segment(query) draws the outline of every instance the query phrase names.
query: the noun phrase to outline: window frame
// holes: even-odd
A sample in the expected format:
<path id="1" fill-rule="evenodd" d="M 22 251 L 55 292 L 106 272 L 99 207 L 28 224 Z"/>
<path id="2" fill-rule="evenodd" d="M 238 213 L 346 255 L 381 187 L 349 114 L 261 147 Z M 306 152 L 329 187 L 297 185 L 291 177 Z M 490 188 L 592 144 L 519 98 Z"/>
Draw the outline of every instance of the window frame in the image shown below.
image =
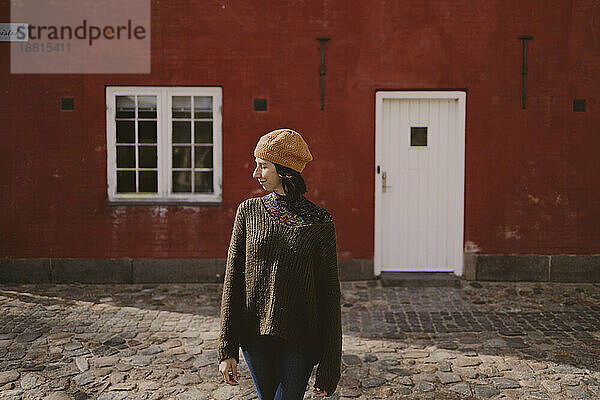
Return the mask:
<path id="1" fill-rule="evenodd" d="M 125 204 L 163 204 L 168 203 L 179 204 L 196 203 L 202 205 L 221 204 L 222 198 L 222 87 L 216 87 L 118 86 L 106 86 L 106 129 L 107 151 L 107 181 L 108 203 Z M 140 96 L 157 95 L 157 157 L 158 189 L 157 193 L 117 193 L 116 134 L 116 96 Z M 173 151 L 172 134 L 172 120 L 171 105 L 173 96 L 212 96 L 213 145 L 213 193 L 190 193 L 172 192 L 172 155 Z M 139 169 L 137 159 L 137 149 L 139 142 L 136 134 L 136 169 Z M 192 108 L 191 121 L 193 127 L 194 111 Z M 192 153 L 194 153 L 194 143 L 190 144 Z M 191 167 L 192 172 L 196 169 L 192 162 Z M 193 142 L 193 132 L 191 140 Z M 136 132 L 138 128 L 136 123 Z"/>

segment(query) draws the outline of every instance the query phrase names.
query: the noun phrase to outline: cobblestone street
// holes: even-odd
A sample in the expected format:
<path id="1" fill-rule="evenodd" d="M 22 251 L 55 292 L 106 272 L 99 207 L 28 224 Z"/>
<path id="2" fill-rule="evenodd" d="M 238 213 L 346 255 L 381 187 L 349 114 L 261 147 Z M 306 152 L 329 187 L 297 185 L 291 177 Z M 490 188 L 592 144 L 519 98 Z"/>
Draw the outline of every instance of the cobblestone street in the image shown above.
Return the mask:
<path id="1" fill-rule="evenodd" d="M 382 287 L 379 281 L 342 282 L 343 356 L 342 377 L 333 399 L 600 399 L 600 284 L 461 282 L 462 288 L 424 288 Z M 216 347 L 218 336 L 222 284 L 172 284 L 168 285 L 40 285 L 0 286 L 0 398 L 49 399 L 255 399 L 256 395 L 250 374 L 240 353 L 239 386 L 225 385 L 218 371 Z M 312 398 L 315 367 L 304 398 Z"/>

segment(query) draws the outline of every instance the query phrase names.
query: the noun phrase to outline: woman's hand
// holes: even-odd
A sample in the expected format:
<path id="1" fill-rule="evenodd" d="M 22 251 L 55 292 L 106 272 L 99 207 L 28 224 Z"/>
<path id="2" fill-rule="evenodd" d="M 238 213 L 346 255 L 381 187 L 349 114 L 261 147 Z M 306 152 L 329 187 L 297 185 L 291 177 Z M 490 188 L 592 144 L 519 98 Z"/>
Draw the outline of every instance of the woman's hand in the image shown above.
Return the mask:
<path id="1" fill-rule="evenodd" d="M 232 385 L 238 385 L 237 365 L 235 358 L 230 358 L 222 361 L 219 365 L 219 371 L 222 375 L 226 383 Z"/>
<path id="2" fill-rule="evenodd" d="M 328 393 L 326 391 L 319 389 L 321 388 L 316 388 L 312 390 L 315 393 L 315 397 L 323 397 L 328 396 Z"/>

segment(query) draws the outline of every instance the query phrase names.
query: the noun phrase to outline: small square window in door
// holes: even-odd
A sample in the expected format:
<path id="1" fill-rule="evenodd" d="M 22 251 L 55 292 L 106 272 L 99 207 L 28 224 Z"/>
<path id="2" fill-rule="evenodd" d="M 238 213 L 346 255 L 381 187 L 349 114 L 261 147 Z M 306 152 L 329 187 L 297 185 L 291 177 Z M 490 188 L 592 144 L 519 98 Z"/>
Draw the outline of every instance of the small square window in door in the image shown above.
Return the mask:
<path id="1" fill-rule="evenodd" d="M 427 146 L 427 127 L 411 127 L 410 138 L 410 146 Z"/>

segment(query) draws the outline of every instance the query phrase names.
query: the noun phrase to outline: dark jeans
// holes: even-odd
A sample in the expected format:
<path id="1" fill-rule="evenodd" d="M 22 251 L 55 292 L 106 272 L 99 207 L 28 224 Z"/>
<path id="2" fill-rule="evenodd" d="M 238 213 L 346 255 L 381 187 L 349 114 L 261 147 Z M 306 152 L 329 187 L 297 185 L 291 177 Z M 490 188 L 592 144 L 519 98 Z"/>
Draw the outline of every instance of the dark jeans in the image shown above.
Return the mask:
<path id="1" fill-rule="evenodd" d="M 261 335 L 248 340 L 241 349 L 252 376 L 259 400 L 302 400 L 313 368 L 312 362 L 306 357 L 279 338 L 267 335 Z"/>

